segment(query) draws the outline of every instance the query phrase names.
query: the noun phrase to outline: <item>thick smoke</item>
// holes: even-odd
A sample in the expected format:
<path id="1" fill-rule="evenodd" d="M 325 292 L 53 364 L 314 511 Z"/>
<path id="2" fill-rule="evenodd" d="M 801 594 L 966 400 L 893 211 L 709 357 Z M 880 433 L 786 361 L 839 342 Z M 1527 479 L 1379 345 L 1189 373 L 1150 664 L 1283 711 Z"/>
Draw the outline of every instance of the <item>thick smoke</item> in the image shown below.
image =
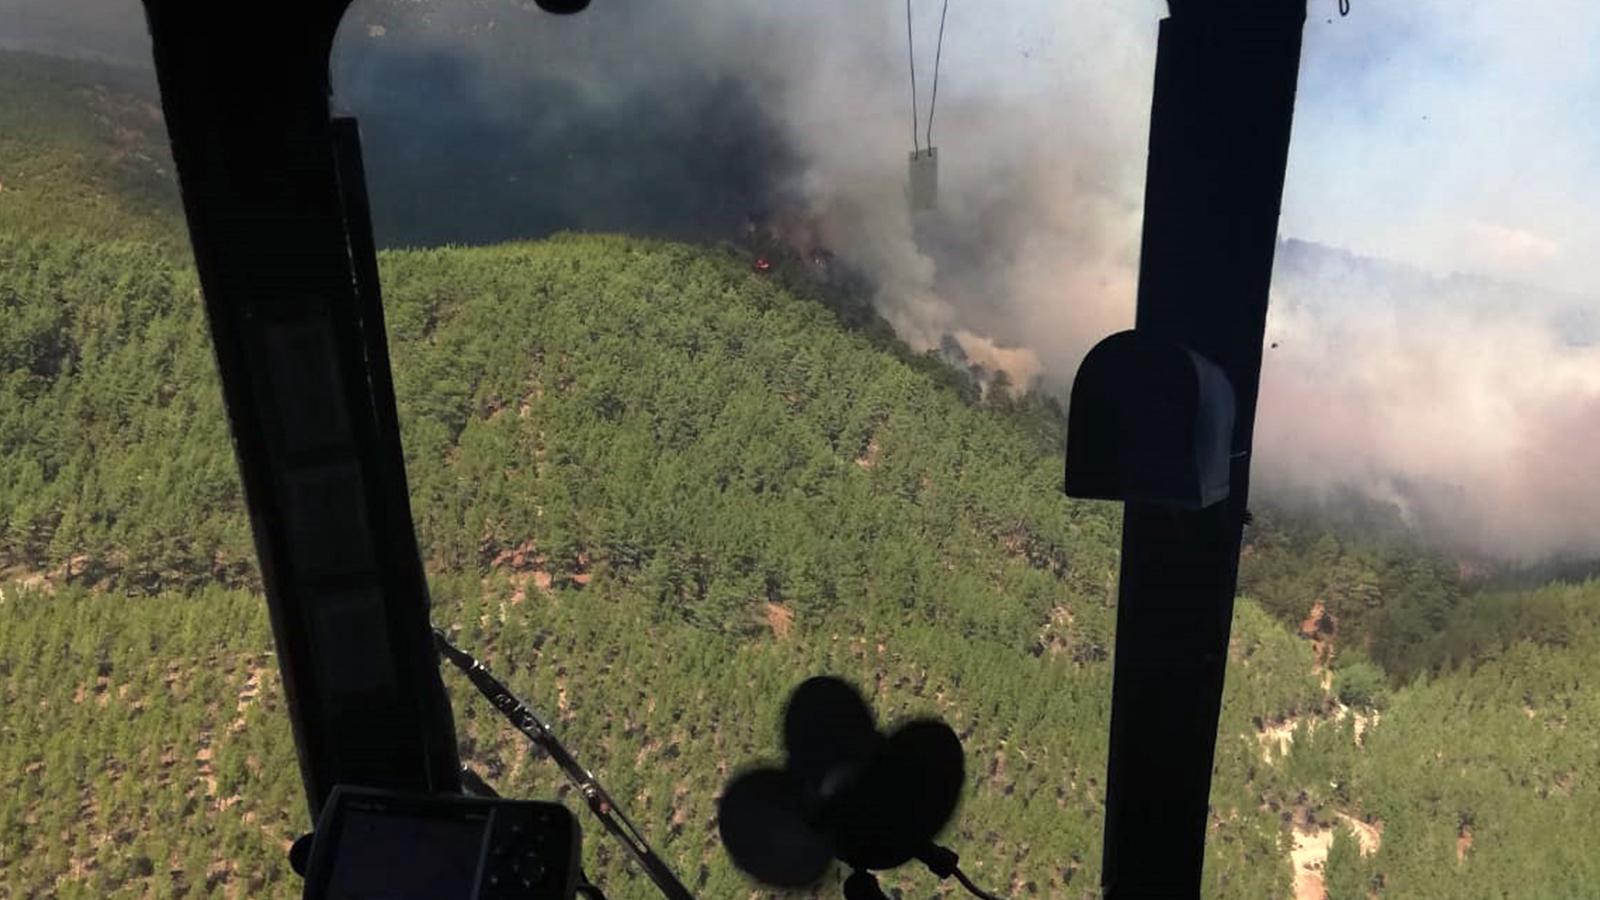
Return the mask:
<path id="1" fill-rule="evenodd" d="M 630 230 L 713 239 L 735 237 L 751 217 L 776 217 L 869 275 L 878 308 L 906 340 L 1009 373 L 1014 383 L 1063 393 L 1083 353 L 1100 337 L 1131 324 L 1158 2 L 1011 0 L 951 4 L 934 135 L 941 164 L 938 210 L 912 214 L 905 194 L 912 133 L 903 6 L 843 0 L 780 4 L 748 0 L 597 0 L 585 15 L 557 20 L 515 0 L 364 0 L 348 14 L 333 68 L 337 103 L 362 117 L 379 235 L 386 244 L 497 241 L 565 228 Z M 1323 510 L 1355 495 L 1423 536 L 1469 552 L 1530 560 L 1552 554 L 1600 555 L 1600 480 L 1587 462 L 1600 438 L 1600 351 L 1595 346 L 1600 283 L 1587 258 L 1600 242 L 1600 220 L 1584 200 L 1600 191 L 1591 99 L 1600 89 L 1600 12 L 1570 0 L 1468 10 L 1442 0 L 1357 5 L 1348 20 L 1312 0 L 1284 214 L 1280 247 L 1258 421 L 1257 492 L 1261 499 Z M 913 0 L 921 127 L 925 130 L 940 0 Z M 84 2 L 26 3 L 53 11 L 51 40 Z"/>
<path id="2" fill-rule="evenodd" d="M 143 6 L 138 0 L 5 0 L 0 6 L 0 50 L 42 53 L 72 58 L 97 60 L 142 68 L 150 67 L 150 42 L 145 28 Z"/>
<path id="3" fill-rule="evenodd" d="M 436 146 L 425 175 L 409 164 L 395 170 L 417 213 L 393 234 L 439 237 L 439 211 L 453 206 L 426 186 L 455 190 L 474 224 L 453 226 L 463 239 L 576 226 L 728 233 L 745 212 L 801 211 L 810 236 L 871 274 L 879 309 L 913 347 L 940 347 L 1025 385 L 1063 392 L 1082 354 L 1100 337 L 1131 323 L 1154 31 L 1161 8 L 1030 3 L 959 5 L 949 24 L 935 139 L 941 154 L 938 210 L 912 214 L 905 196 L 911 127 L 903 10 L 827 0 L 796 9 L 752 2 L 610 2 L 563 23 L 501 6 L 361 6 L 352 14 L 340 71 L 343 94 L 384 137 L 368 150 L 378 159 L 411 141 Z M 1600 362 L 1587 342 L 1595 304 L 1577 297 L 1380 262 L 1291 241 L 1280 252 L 1258 429 L 1258 490 L 1266 499 L 1323 509 L 1354 491 L 1416 532 L 1469 552 L 1521 558 L 1600 551 L 1600 480 L 1589 474 L 1585 451 L 1600 435 Z M 1452 260 L 1426 247 L 1456 247 L 1455 262 L 1511 277 L 1560 248 L 1529 228 L 1493 224 L 1435 189 L 1396 209 L 1392 187 L 1363 221 L 1380 230 L 1398 216 L 1415 219 L 1409 238 L 1389 241 L 1434 268 Z M 1340 120 L 1341 78 L 1353 78 L 1370 114 L 1410 103 L 1440 80 L 1413 62 L 1410 85 L 1389 102 L 1351 72 L 1352 30 L 1312 19 L 1300 116 L 1319 141 L 1318 111 Z M 1319 202 L 1334 223 L 1359 214 L 1326 189 L 1328 160 L 1302 138 L 1296 142 L 1284 222 L 1317 232 Z M 1360 32 L 1365 46 L 1439 57 L 1454 39 L 1483 50 L 1487 25 L 1476 16 L 1454 23 L 1466 36 L 1421 31 L 1433 22 L 1413 11 L 1377 22 L 1412 36 Z M 421 53 L 449 61 L 450 103 L 414 88 L 415 78 L 392 68 Z M 938 4 L 913 3 L 925 129 Z M 462 109 L 511 133 L 481 134 L 448 118 Z M 1425 218 L 1430 203 L 1460 221 L 1452 230 Z M 485 207 L 470 169 L 494 172 Z M 486 165 L 489 146 L 515 148 Z M 542 186 L 503 189 L 506 176 Z M 1446 168 L 1475 171 L 1458 153 Z M 1382 179 L 1369 176 L 1368 193 L 1383 195 Z"/>
<path id="4" fill-rule="evenodd" d="M 1592 265 L 1600 228 L 1591 200 L 1600 190 L 1592 98 L 1600 87 L 1600 8 L 1564 0 L 1477 6 L 1426 0 L 1400 4 L 1358 3 L 1350 19 L 1309 23 L 1282 226 L 1287 233 L 1357 251 L 1335 254 L 1306 243 L 1280 246 L 1269 332 L 1258 433 L 1257 471 L 1267 492 L 1299 500 L 1325 500 L 1358 486 L 1368 499 L 1385 502 L 1421 534 L 1473 552 L 1527 560 L 1554 554 L 1600 557 L 1600 472 L 1591 462 L 1600 432 L 1600 274 Z M 1408 260 L 1411 266 L 1378 263 L 1376 256 Z"/>
<path id="5" fill-rule="evenodd" d="M 1257 473 L 1265 489 L 1303 501 L 1331 501 L 1352 484 L 1391 509 L 1413 530 L 1476 553 L 1527 560 L 1554 553 L 1593 555 L 1600 546 L 1600 479 L 1592 449 L 1600 445 L 1600 360 L 1593 300 L 1472 277 L 1439 277 L 1298 242 L 1280 245 L 1257 432 Z"/>
<path id="6" fill-rule="evenodd" d="M 1064 390 L 1077 360 L 1097 338 L 1131 323 L 1144 138 L 1157 3 L 1139 17 L 1120 6 L 1066 8 L 1029 0 L 955 8 L 950 16 L 933 138 L 942 156 L 938 210 L 912 215 L 905 193 L 913 130 L 904 11 L 893 4 L 871 9 L 850 0 L 819 0 L 798 9 L 764 2 L 612 1 L 563 21 L 503 3 L 359 3 L 347 19 L 334 70 L 337 97 L 363 119 L 380 237 L 391 243 L 485 240 L 572 228 L 612 228 L 729 237 L 747 217 L 800 213 L 815 241 L 870 274 L 880 310 L 913 347 L 931 349 L 951 337 L 970 361 L 1007 373 L 1014 384 Z M 940 6 L 921 0 L 912 7 L 919 73 L 918 143 L 926 140 Z"/>
<path id="7" fill-rule="evenodd" d="M 694 238 L 731 237 L 738 223 L 784 196 L 784 183 L 800 163 L 755 99 L 753 86 L 725 77 L 708 77 L 675 86 L 671 103 L 644 91 L 593 91 L 552 72 L 496 82 L 475 60 L 429 48 L 342 62 L 341 70 L 356 70 L 341 86 L 341 102 L 360 114 L 378 241 L 385 246 L 492 242 L 543 235 L 563 229 L 626 231 Z"/>

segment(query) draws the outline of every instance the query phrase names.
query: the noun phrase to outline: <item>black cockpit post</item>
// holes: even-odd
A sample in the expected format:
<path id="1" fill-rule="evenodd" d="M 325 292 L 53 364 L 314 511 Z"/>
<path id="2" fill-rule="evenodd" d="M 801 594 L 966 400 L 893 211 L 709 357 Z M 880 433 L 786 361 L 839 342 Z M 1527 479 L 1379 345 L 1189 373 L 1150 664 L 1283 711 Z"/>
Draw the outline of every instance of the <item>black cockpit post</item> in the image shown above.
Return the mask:
<path id="1" fill-rule="evenodd" d="M 145 0 L 158 78 L 237 457 L 240 466 L 310 811 L 314 819 L 337 783 L 440 794 L 459 791 L 459 761 L 453 722 L 432 647 L 426 583 L 414 533 L 397 430 L 371 242 L 357 166 L 352 165 L 353 126 L 329 118 L 329 52 L 348 0 L 308 0 L 244 10 L 235 5 Z"/>
<path id="2" fill-rule="evenodd" d="M 1203 869 L 1209 794 L 1249 481 L 1249 465 L 1267 305 L 1299 64 L 1306 0 L 1170 0 L 1171 16 L 1161 23 L 1153 100 L 1135 333 L 1158 355 L 1187 352 L 1197 361 L 1184 379 L 1192 398 L 1180 405 L 1196 425 L 1187 444 L 1165 446 L 1149 458 L 1185 467 L 1179 495 L 1150 500 L 1151 485 L 1165 489 L 1158 473 L 1116 473 L 1143 490 L 1126 493 L 1115 659 L 1102 884 L 1107 898 L 1198 897 Z M 1224 479 L 1206 451 L 1213 446 L 1204 423 L 1232 421 Z M 1231 387 L 1233 397 L 1214 402 L 1215 368 Z M 1076 475 L 1069 436 L 1068 489 Z M 1137 426 L 1135 435 L 1160 434 Z"/>

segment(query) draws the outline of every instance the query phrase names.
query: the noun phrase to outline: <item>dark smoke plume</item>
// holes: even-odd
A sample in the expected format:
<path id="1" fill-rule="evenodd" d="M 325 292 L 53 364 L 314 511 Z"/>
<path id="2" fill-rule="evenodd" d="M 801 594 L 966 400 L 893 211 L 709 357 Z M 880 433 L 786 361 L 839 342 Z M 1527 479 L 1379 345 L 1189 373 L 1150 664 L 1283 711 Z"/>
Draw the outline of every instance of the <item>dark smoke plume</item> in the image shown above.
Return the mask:
<path id="1" fill-rule="evenodd" d="M 765 215 L 783 197 L 800 164 L 749 86 L 726 76 L 688 85 L 598 95 L 554 73 L 495 85 L 474 58 L 420 47 L 347 63 L 340 81 L 340 102 L 360 113 L 378 240 L 388 246 L 498 242 L 566 230 L 621 231 L 700 239 L 730 237 L 747 217 Z"/>

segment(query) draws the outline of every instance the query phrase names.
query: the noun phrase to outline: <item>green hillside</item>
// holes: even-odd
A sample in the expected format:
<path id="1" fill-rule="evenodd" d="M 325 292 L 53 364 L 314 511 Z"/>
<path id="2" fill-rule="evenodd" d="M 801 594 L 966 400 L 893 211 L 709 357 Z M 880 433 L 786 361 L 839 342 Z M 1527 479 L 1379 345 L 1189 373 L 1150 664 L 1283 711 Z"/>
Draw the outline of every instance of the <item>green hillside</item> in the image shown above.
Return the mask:
<path id="1" fill-rule="evenodd" d="M 0 53 L 0 229 L 10 232 L 76 233 L 95 239 L 139 239 L 178 249 L 184 242 L 182 218 L 166 136 L 152 75 L 77 60 L 69 61 L 28 54 Z"/>
<path id="2" fill-rule="evenodd" d="M 937 711 L 964 735 L 970 774 L 965 805 L 949 838 L 979 880 L 1012 897 L 1094 897 L 1097 886 L 1120 516 L 1116 506 L 1063 499 L 1049 402 L 975 392 L 961 374 L 900 347 L 852 298 L 792 270 L 765 278 L 735 251 L 614 235 L 567 235 L 505 246 L 385 252 L 380 259 L 414 511 L 433 582 L 436 616 L 551 719 L 704 898 L 752 896 L 716 843 L 713 798 L 730 771 L 776 747 L 775 716 L 786 689 L 824 670 L 855 678 L 888 716 Z M 93 106 L 19 104 L 22 84 L 92 98 L 96 88 L 35 60 L 0 64 L 0 114 L 25 122 L 3 165 L 79 159 L 82 168 L 30 188 L 63 197 L 97 177 L 108 214 L 38 229 L 0 212 L 0 896 L 297 897 L 282 851 L 307 824 L 195 277 L 174 239 L 173 207 L 94 161 Z M 1600 583 L 1490 592 L 1423 552 L 1263 519 L 1251 534 L 1238 609 L 1213 795 L 1208 897 L 1574 897 L 1592 895 L 1599 855 L 1600 697 L 1585 664 L 1600 647 Z M 450 676 L 465 758 L 508 795 L 564 796 L 556 775 Z M 616 900 L 652 895 L 591 827 L 588 869 Z M 885 879 L 911 897 L 952 895 L 910 869 Z M 1295 633 L 1317 603 L 1328 623 Z"/>

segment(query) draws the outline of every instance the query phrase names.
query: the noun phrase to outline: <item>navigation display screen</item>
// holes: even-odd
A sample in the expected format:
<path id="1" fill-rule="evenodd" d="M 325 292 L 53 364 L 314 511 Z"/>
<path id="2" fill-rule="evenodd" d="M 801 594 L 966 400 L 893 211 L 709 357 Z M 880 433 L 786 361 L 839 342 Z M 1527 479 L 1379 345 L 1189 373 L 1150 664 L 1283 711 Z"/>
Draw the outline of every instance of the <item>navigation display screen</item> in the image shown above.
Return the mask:
<path id="1" fill-rule="evenodd" d="M 466 821 L 400 816 L 350 808 L 344 815 L 336 863 L 326 895 L 333 900 L 469 900 L 474 889 L 488 819 Z"/>

